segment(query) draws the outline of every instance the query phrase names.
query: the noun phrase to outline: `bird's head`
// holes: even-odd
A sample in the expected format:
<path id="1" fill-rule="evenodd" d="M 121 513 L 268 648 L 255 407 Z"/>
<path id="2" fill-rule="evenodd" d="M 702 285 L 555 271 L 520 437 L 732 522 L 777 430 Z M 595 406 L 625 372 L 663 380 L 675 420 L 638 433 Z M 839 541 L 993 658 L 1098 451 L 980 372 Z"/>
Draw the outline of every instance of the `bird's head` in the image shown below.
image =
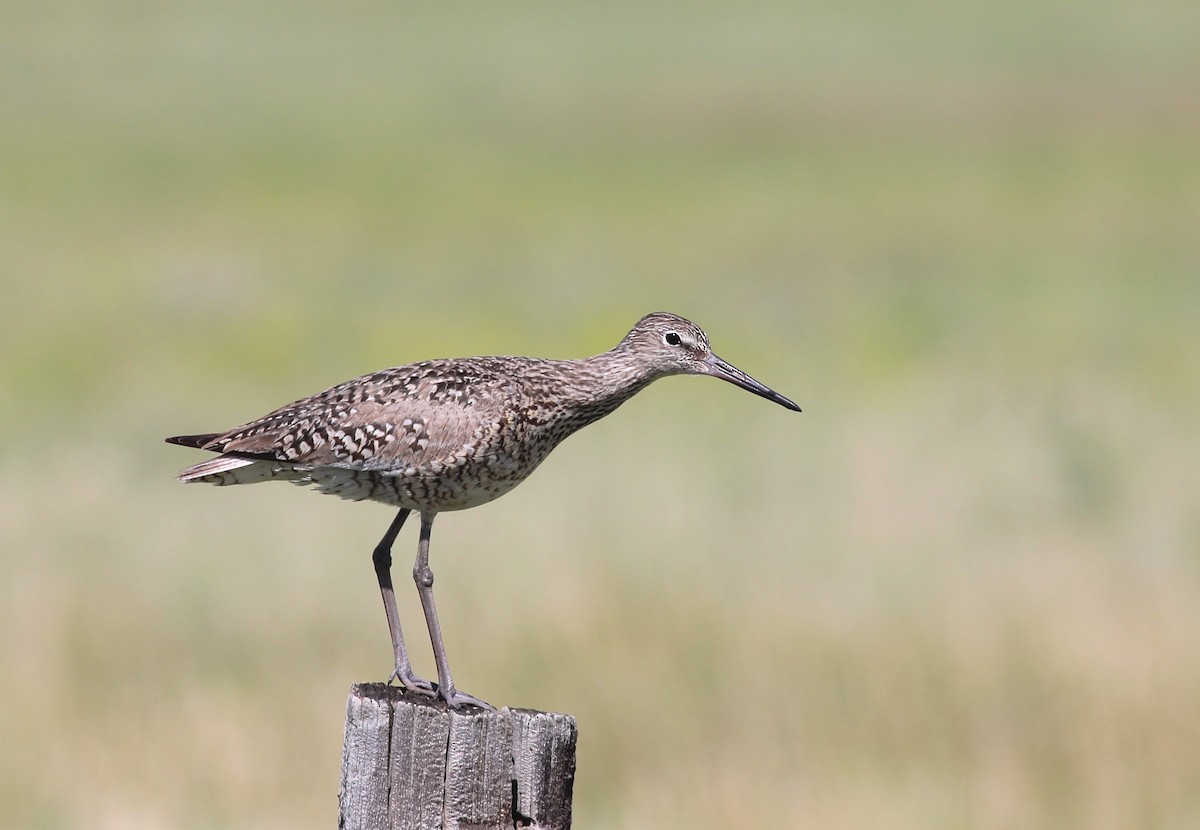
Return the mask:
<path id="1" fill-rule="evenodd" d="M 801 411 L 796 404 L 717 356 L 711 349 L 707 335 L 699 326 L 680 316 L 663 312 L 654 312 L 643 317 L 624 338 L 619 347 L 656 377 L 675 374 L 708 375 L 724 380 L 794 411 Z"/>

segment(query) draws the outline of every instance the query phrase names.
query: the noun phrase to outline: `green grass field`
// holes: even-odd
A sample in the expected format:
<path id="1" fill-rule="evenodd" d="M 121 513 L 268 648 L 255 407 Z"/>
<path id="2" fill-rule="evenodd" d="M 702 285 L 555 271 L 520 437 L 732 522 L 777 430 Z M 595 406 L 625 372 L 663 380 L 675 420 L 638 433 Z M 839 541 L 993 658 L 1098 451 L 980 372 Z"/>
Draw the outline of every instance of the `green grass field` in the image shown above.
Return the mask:
<path id="1" fill-rule="evenodd" d="M 485 353 L 579 356 L 607 349 L 647 310 L 675 310 L 705 325 L 719 353 L 804 406 L 797 416 L 715 381 L 670 378 L 565 444 L 527 484 L 494 505 L 440 519 L 432 552 L 448 645 L 460 686 L 493 702 L 571 712 L 581 725 L 575 825 L 582 828 L 1184 829 L 1200 825 L 1200 231 L 1200 7 L 1188 2 L 867 3 L 590 4 L 4 3 L 0 31 L 0 760 L 0 827 L 38 829 L 322 828 L 335 823 L 344 701 L 352 682 L 383 678 L 391 654 L 369 557 L 391 513 L 280 487 L 184 488 L 172 475 L 201 456 L 161 443 L 164 435 L 228 427 L 361 372 L 429 357 Z M 423 642 L 415 591 L 400 591 L 409 640 Z M 417 542 L 411 527 L 396 546 L 401 576 Z"/>

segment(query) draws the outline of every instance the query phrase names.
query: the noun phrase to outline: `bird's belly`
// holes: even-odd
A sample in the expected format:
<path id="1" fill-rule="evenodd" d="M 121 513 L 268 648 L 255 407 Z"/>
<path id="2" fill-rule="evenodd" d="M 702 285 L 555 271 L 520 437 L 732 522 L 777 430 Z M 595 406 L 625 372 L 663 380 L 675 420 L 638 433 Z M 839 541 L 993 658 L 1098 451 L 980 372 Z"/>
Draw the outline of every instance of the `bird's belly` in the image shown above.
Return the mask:
<path id="1" fill-rule="evenodd" d="M 460 510 L 481 505 L 500 497 L 521 483 L 538 464 L 518 463 L 516 459 L 502 455 L 479 459 L 469 459 L 465 463 L 448 465 L 436 462 L 391 470 L 357 470 L 333 467 L 320 467 L 307 471 L 306 478 L 295 483 L 316 486 L 320 492 L 351 500 L 369 500 L 419 511 L 436 512 Z"/>

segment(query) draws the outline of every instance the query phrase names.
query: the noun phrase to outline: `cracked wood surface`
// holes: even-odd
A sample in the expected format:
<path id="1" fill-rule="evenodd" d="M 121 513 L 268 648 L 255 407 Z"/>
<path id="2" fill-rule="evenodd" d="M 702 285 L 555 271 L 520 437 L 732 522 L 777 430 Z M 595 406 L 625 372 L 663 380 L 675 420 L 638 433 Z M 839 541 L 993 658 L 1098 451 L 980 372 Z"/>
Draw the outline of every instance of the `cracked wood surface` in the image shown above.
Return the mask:
<path id="1" fill-rule="evenodd" d="M 472 707 L 462 711 L 449 710 L 444 703 L 410 694 L 396 687 L 377 683 L 354 685 L 347 706 L 339 816 L 339 830 L 486 830 L 506 828 L 539 828 L 543 830 L 567 830 L 570 826 L 577 728 L 573 717 L 518 708 L 489 713 Z"/>

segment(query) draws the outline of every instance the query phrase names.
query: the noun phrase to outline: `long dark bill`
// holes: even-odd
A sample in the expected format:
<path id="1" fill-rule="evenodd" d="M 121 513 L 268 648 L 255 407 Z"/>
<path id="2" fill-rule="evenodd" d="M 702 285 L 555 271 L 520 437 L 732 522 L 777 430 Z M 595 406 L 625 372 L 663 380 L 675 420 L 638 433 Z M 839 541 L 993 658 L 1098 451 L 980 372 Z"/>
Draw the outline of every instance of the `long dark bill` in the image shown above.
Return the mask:
<path id="1" fill-rule="evenodd" d="M 705 361 L 710 368 L 711 375 L 722 379 L 793 411 L 801 412 L 800 407 L 794 402 L 766 386 L 739 369 L 711 353 Z"/>

